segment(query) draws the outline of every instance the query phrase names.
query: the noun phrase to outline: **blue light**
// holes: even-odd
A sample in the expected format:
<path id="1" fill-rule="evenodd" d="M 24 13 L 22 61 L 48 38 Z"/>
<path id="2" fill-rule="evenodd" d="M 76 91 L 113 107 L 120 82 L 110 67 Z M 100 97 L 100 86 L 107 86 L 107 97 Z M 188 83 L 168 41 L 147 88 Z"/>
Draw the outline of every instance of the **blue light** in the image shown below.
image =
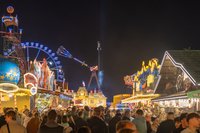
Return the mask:
<path id="1" fill-rule="evenodd" d="M 98 77 L 100 85 L 104 84 L 103 83 L 103 78 L 104 74 L 103 71 L 99 71 L 98 73 Z"/>
<path id="2" fill-rule="evenodd" d="M 54 60 L 58 60 L 58 57 L 54 57 Z"/>
<path id="3" fill-rule="evenodd" d="M 44 47 L 45 52 L 48 48 L 49 47 Z"/>
<path id="4" fill-rule="evenodd" d="M 60 61 L 56 61 L 56 64 L 59 65 L 60 63 Z"/>
<path id="5" fill-rule="evenodd" d="M 22 34 L 23 29 L 19 29 L 19 33 Z"/>
<path id="6" fill-rule="evenodd" d="M 21 45 L 23 48 L 25 44 L 23 43 L 21 43 Z"/>
<path id="7" fill-rule="evenodd" d="M 13 29 L 11 28 L 9 28 L 9 32 L 11 33 Z"/>
<path id="8" fill-rule="evenodd" d="M 39 43 L 35 43 L 35 46 L 38 47 L 39 45 Z"/>
<path id="9" fill-rule="evenodd" d="M 35 45 L 34 44 L 34 42 L 31 42 L 31 46 Z"/>
<path id="10" fill-rule="evenodd" d="M 26 46 L 29 46 L 29 42 L 26 42 Z"/>
<path id="11" fill-rule="evenodd" d="M 9 54 L 6 52 L 4 52 L 4 56 L 7 56 Z"/>
<path id="12" fill-rule="evenodd" d="M 48 52 L 49 53 L 51 53 L 53 51 L 49 49 Z"/>
<path id="13" fill-rule="evenodd" d="M 43 48 L 43 45 L 41 43 L 40 48 Z"/>
<path id="14" fill-rule="evenodd" d="M 52 53 L 51 56 L 55 56 L 55 53 Z"/>

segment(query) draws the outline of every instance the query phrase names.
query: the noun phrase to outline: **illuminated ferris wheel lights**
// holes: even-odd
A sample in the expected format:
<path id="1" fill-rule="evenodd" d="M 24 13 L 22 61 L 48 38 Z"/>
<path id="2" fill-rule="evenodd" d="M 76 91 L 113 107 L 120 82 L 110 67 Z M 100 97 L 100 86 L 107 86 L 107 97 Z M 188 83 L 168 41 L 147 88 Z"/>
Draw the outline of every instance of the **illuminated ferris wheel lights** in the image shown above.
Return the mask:
<path id="1" fill-rule="evenodd" d="M 28 46 L 29 46 L 29 42 L 26 42 L 25 45 Z"/>
<path id="2" fill-rule="evenodd" d="M 55 53 L 52 53 L 51 56 L 55 56 Z"/>
<path id="3" fill-rule="evenodd" d="M 45 52 L 48 48 L 49 47 L 44 47 Z"/>
<path id="4" fill-rule="evenodd" d="M 49 64 L 52 65 L 53 65 L 52 61 L 49 61 Z"/>
<path id="5" fill-rule="evenodd" d="M 49 53 L 51 53 L 53 51 L 49 49 L 48 52 Z"/>
<path id="6" fill-rule="evenodd" d="M 43 47 L 43 45 L 40 45 L 41 50 Z"/>
<path id="7" fill-rule="evenodd" d="M 54 57 L 54 60 L 58 60 L 58 57 Z"/>
<path id="8" fill-rule="evenodd" d="M 34 44 L 34 42 L 31 42 L 31 46 L 35 45 Z"/>
<path id="9" fill-rule="evenodd" d="M 39 43 L 35 43 L 35 46 L 38 47 L 39 45 Z"/>
<path id="10" fill-rule="evenodd" d="M 61 62 L 60 61 L 56 61 L 56 63 L 58 66 Z"/>
<path id="11" fill-rule="evenodd" d="M 24 29 L 19 29 L 19 33 L 22 34 L 23 30 Z"/>
<path id="12" fill-rule="evenodd" d="M 59 69 L 59 72 L 62 73 L 62 69 Z"/>

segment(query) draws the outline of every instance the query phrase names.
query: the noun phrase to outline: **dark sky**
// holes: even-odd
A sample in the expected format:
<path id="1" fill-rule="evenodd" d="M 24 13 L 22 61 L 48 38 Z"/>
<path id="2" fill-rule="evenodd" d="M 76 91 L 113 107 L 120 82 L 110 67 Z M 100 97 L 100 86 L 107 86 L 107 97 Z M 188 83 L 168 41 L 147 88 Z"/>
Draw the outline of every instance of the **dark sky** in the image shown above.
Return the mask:
<path id="1" fill-rule="evenodd" d="M 191 47 L 191 49 L 200 49 L 200 7 L 200 3 L 196 1 L 187 0 L 189 1 L 172 2 L 165 0 L 151 0 L 139 2 L 116 0 L 111 1 L 107 0 L 48 0 L 0 0 L 0 15 L 5 14 L 6 5 L 12 4 L 15 8 L 15 12 L 18 16 L 20 26 L 24 31 L 22 42 L 31 41 L 42 43 L 55 51 L 61 45 L 67 48 L 73 56 L 85 61 L 90 65 L 97 65 L 97 41 L 101 41 L 103 52 L 102 60 L 103 58 L 104 81 L 103 90 L 106 96 L 111 100 L 113 95 L 121 93 L 127 93 L 131 91 L 125 87 L 123 80 L 123 76 L 134 73 L 140 69 L 142 61 L 147 61 L 152 58 L 156 57 L 161 61 L 165 51 L 175 49 L 183 49 Z M 82 80 L 88 82 L 91 74 L 89 70 L 72 60 L 60 57 L 64 68 L 66 78 L 69 83 L 69 88 L 76 90 L 81 84 Z"/>

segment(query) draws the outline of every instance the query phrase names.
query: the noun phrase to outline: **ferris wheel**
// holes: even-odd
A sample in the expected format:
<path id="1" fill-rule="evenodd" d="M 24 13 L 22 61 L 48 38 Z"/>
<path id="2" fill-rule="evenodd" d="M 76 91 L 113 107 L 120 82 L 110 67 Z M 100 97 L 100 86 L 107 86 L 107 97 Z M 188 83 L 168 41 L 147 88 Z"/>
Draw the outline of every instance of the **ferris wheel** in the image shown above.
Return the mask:
<path id="1" fill-rule="evenodd" d="M 56 55 L 56 53 L 52 50 L 46 46 L 42 44 L 33 42 L 23 42 L 25 43 L 21 43 L 21 47 L 24 49 L 24 53 L 26 60 L 27 63 L 29 64 L 30 61 L 34 61 L 35 59 L 41 63 L 44 57 L 47 61 L 49 69 L 55 72 L 57 81 L 62 82 L 63 82 L 64 78 L 64 72 L 63 72 L 61 63 Z M 9 49 L 6 50 L 8 51 L 4 51 L 4 56 L 7 56 L 16 57 L 16 51 L 14 46 L 13 46 Z M 30 65 L 29 67 L 28 65 L 28 71 L 29 69 Z"/>

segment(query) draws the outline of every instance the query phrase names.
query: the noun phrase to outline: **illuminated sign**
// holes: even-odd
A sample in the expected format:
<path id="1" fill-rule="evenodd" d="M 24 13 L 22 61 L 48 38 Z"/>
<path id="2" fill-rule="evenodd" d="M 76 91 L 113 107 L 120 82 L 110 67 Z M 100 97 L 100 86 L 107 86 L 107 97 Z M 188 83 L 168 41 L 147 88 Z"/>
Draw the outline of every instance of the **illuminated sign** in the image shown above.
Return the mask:
<path id="1" fill-rule="evenodd" d="M 34 74 L 30 73 L 26 73 L 25 75 L 24 73 L 24 86 L 26 87 L 30 86 L 31 87 L 30 92 L 32 95 L 35 95 L 37 92 L 38 80 L 36 76 Z"/>
<path id="2" fill-rule="evenodd" d="M 4 92 L 9 93 L 15 92 L 19 90 L 19 87 L 17 85 L 9 83 L 1 83 L 0 86 L 0 91 Z"/>

